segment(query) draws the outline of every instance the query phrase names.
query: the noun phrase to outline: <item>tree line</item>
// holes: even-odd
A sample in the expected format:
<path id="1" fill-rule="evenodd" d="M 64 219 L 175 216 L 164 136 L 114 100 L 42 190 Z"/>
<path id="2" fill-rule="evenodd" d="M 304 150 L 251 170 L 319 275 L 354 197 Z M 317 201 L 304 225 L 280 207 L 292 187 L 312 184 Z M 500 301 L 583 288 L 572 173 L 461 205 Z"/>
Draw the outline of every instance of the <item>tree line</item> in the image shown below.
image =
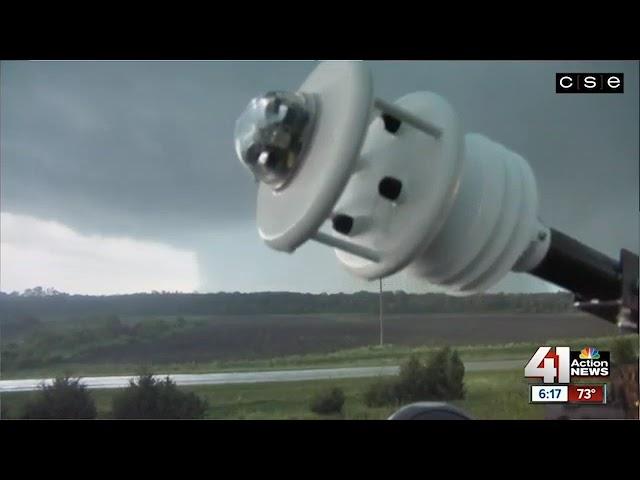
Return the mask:
<path id="1" fill-rule="evenodd" d="M 0 291 L 0 319 L 4 321 L 30 315 L 105 315 L 117 313 L 123 315 L 206 315 L 348 313 L 374 313 L 378 311 L 379 293 L 362 291 L 355 293 L 317 294 L 289 292 L 223 293 L 179 293 L 161 292 L 103 296 L 71 295 L 58 292 L 54 294 L 8 294 Z M 573 296 L 568 293 L 505 294 L 487 294 L 464 297 L 454 297 L 437 293 L 416 294 L 396 291 L 383 293 L 384 311 L 391 314 L 514 312 L 533 313 L 545 312 L 552 313 L 573 311 Z"/>

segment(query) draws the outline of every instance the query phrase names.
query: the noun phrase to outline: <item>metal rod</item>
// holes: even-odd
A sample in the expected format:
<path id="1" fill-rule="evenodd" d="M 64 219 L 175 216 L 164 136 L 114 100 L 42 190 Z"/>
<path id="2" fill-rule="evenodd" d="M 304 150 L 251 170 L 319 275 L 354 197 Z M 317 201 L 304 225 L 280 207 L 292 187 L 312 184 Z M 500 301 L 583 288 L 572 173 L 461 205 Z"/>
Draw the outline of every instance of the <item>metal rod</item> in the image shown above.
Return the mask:
<path id="1" fill-rule="evenodd" d="M 320 243 L 336 248 L 377 263 L 380 259 L 379 254 L 375 251 L 365 247 L 360 246 L 325 233 L 319 231 L 310 238 L 312 238 Z"/>
<path id="2" fill-rule="evenodd" d="M 435 137 L 437 140 L 442 134 L 442 129 L 428 122 L 397 106 L 377 98 L 374 101 L 374 106 L 379 110 L 390 115 L 403 122 L 407 123 L 431 136 Z"/>
<path id="3" fill-rule="evenodd" d="M 383 313 L 382 282 L 382 277 L 380 277 L 379 282 L 379 312 L 380 334 L 380 346 L 383 346 L 384 339 L 383 322 Z"/>
<path id="4" fill-rule="evenodd" d="M 622 293 L 622 279 L 619 262 L 605 255 L 554 229 L 550 229 L 551 235 L 549 248 L 544 258 L 535 268 L 531 269 L 529 273 L 569 290 L 578 295 L 581 300 L 597 299 L 601 301 L 621 299 Z"/>

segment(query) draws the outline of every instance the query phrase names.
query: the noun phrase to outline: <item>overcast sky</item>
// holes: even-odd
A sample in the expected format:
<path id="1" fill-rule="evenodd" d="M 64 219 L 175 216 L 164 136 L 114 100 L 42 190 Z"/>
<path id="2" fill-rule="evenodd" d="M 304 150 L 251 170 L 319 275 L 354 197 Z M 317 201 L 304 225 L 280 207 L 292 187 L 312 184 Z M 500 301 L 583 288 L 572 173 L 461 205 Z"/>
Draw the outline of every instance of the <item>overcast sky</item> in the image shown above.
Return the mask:
<path id="1" fill-rule="evenodd" d="M 243 291 L 284 290 L 318 292 L 374 290 L 377 285 L 355 278 L 343 271 L 330 249 L 308 243 L 293 255 L 272 251 L 261 242 L 255 227 L 255 185 L 234 156 L 233 139 L 234 121 L 252 97 L 268 90 L 295 90 L 314 67 L 314 62 L 127 62 L 3 62 L 0 66 L 0 130 L 1 290 L 10 291 L 41 285 L 79 293 L 120 293 L 155 290 Z M 482 133 L 524 156 L 536 174 L 541 200 L 540 210 L 543 221 L 616 258 L 621 247 L 638 252 L 639 235 L 638 162 L 639 103 L 637 62 L 410 62 L 370 62 L 376 95 L 391 101 L 415 90 L 430 90 L 445 96 L 456 109 L 466 131 Z M 555 72 L 625 72 L 625 93 L 620 95 L 555 95 Z M 494 290 L 515 291 L 545 290 L 549 287 L 524 275 L 511 275 Z M 387 282 L 388 287 L 426 292 L 428 285 L 399 275 Z"/>

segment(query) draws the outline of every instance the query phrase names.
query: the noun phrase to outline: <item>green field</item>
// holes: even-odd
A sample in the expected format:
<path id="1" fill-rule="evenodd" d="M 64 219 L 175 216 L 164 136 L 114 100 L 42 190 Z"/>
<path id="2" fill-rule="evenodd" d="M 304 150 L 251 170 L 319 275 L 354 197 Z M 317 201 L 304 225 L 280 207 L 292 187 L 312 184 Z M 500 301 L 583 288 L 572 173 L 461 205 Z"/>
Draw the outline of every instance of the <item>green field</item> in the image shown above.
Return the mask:
<path id="1" fill-rule="evenodd" d="M 352 379 L 181 387 L 206 399 L 209 405 L 207 419 L 385 419 L 398 407 L 370 408 L 363 403 L 362 396 L 367 386 L 377 379 L 372 378 Z M 435 350 L 435 346 L 411 347 L 390 345 L 383 347 L 367 347 L 343 350 L 331 353 L 287 356 L 265 360 L 245 360 L 196 363 L 164 364 L 150 370 L 154 373 L 207 373 L 226 371 L 371 366 L 398 365 L 414 354 L 424 358 Z M 485 372 L 469 372 L 465 376 L 466 399 L 452 402 L 477 419 L 538 419 L 544 417 L 544 407 L 529 405 L 528 400 L 528 383 L 523 377 L 522 369 L 505 371 Z M 508 359 L 522 359 L 523 366 L 540 344 L 536 342 L 513 343 L 515 344 L 455 347 L 464 361 L 474 361 Z M 342 416 L 321 417 L 311 412 L 308 405 L 315 393 L 334 386 L 342 388 L 347 398 Z M 75 365 L 73 369 L 62 370 L 53 368 L 32 371 L 32 378 L 52 376 L 62 373 L 77 375 L 136 374 L 140 372 L 141 366 L 122 364 L 110 365 Z M 610 337 L 562 339 L 548 340 L 547 345 L 566 345 L 578 350 L 588 345 L 611 351 L 614 339 L 629 338 L 637 343 L 637 335 Z M 35 392 L 3 394 L 0 399 L 10 418 L 19 417 L 23 405 Z M 91 390 L 96 400 L 100 418 L 109 418 L 112 397 L 119 390 Z"/>
<path id="2" fill-rule="evenodd" d="M 568 313 L 544 314 L 500 313 L 496 314 L 390 314 L 385 317 L 385 348 L 379 351 L 369 346 L 378 344 L 379 321 L 376 315 L 364 314 L 239 315 L 213 316 L 172 316 L 162 315 L 140 316 L 114 315 L 61 318 L 55 319 L 29 317 L 2 327 L 0 338 L 1 378 L 29 378 L 65 374 L 84 375 L 133 374 L 142 366 L 161 372 L 206 372 L 243 369 L 292 368 L 315 366 L 351 366 L 393 362 L 416 350 L 420 353 L 434 347 L 448 345 L 465 350 L 484 345 L 538 344 L 553 339 L 581 336 L 595 338 L 616 335 L 615 326 L 584 314 Z M 493 358 L 525 354 L 517 351 L 500 352 L 500 347 L 486 349 Z"/>
<path id="3" fill-rule="evenodd" d="M 608 324 L 598 321 L 589 327 L 592 318 L 573 314 L 537 314 L 457 315 L 396 315 L 388 317 L 384 347 L 376 346 L 378 324 L 374 315 L 302 315 L 190 317 L 103 317 L 37 322 L 30 328 L 2 338 L 2 369 L 0 379 L 39 378 L 75 376 L 135 375 L 145 371 L 157 374 L 226 372 L 399 365 L 413 355 L 425 358 L 444 345 L 454 346 L 464 361 L 521 360 L 523 366 L 540 345 L 566 345 L 578 350 L 588 345 L 609 351 L 614 340 L 621 338 Z M 368 408 L 361 397 L 374 378 L 187 387 L 208 401 L 207 419 L 309 419 L 332 418 L 357 419 L 385 419 L 398 407 Z M 465 377 L 466 399 L 454 403 L 474 417 L 482 419 L 543 419 L 544 407 L 529 405 L 527 385 L 521 368 L 513 371 L 469 372 Z M 322 417 L 310 412 L 309 403 L 316 392 L 334 386 L 342 388 L 347 398 L 341 417 Z M 23 405 L 35 392 L 2 394 L 0 399 L 9 417 L 20 417 Z M 118 390 L 92 390 L 101 418 L 109 418 L 112 397 Z M 582 332 L 583 338 L 571 337 L 572 332 Z"/>
<path id="4" fill-rule="evenodd" d="M 398 407 L 369 408 L 364 404 L 361 397 L 364 390 L 375 378 L 255 384 L 189 387 L 185 389 L 196 393 L 207 400 L 209 404 L 207 418 L 212 419 L 385 419 Z M 465 376 L 466 396 L 464 400 L 452 402 L 476 419 L 539 419 L 544 417 L 544 407 L 529 405 L 527 383 L 523 378 L 521 370 L 514 371 L 470 373 Z M 320 416 L 311 412 L 309 406 L 311 398 L 319 391 L 336 385 L 343 389 L 347 398 L 342 416 Z M 19 416 L 22 406 L 34 393 L 3 394 L 1 398 L 10 417 Z M 91 390 L 98 406 L 99 418 L 109 418 L 112 397 L 119 390 Z"/>
<path id="5" fill-rule="evenodd" d="M 420 346 L 416 347 L 388 345 L 382 347 L 376 346 L 362 347 L 326 353 L 313 353 L 302 355 L 293 355 L 268 359 L 222 360 L 197 362 L 165 363 L 74 363 L 54 364 L 36 368 L 2 371 L 1 379 L 34 378 L 46 378 L 64 375 L 77 376 L 132 375 L 139 373 L 142 369 L 160 374 L 234 372 L 247 371 L 350 367 L 398 365 L 412 355 L 427 356 L 439 347 L 433 346 Z M 455 347 L 464 361 L 529 359 L 541 342 L 523 342 L 495 345 L 465 345 Z M 565 345 L 577 349 L 592 344 L 603 350 L 608 350 L 616 338 L 638 338 L 633 335 L 590 338 L 570 338 L 550 339 L 544 343 L 551 345 Z"/>

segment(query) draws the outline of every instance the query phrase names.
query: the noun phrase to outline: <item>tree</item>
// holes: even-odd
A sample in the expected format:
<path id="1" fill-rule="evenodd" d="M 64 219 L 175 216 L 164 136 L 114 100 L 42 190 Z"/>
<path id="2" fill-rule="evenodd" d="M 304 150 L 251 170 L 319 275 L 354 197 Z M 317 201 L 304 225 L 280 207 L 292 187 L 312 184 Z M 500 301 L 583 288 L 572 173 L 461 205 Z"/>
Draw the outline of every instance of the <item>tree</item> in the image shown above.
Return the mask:
<path id="1" fill-rule="evenodd" d="M 118 315 L 113 314 L 107 316 L 105 320 L 105 328 L 107 332 L 110 336 L 115 337 L 127 333 L 128 329 L 123 323 Z"/>
<path id="2" fill-rule="evenodd" d="M 22 295 L 24 296 L 31 297 L 31 296 L 36 297 L 41 297 L 45 295 L 43 287 L 39 286 L 35 286 L 37 287 L 25 289 Z"/>
<path id="3" fill-rule="evenodd" d="M 94 400 L 84 385 L 80 384 L 80 379 L 72 379 L 68 377 L 56 378 L 51 385 L 41 385 L 36 397 L 26 404 L 22 418 L 29 419 L 94 419 L 97 415 L 97 410 Z"/>
<path id="4" fill-rule="evenodd" d="M 114 418 L 121 419 L 195 419 L 204 418 L 208 407 L 207 403 L 192 392 L 187 393 L 180 390 L 175 383 L 168 376 L 163 380 L 158 380 L 151 374 L 146 373 L 140 375 L 137 380 L 131 380 L 129 387 L 114 397 L 112 403 L 112 414 Z"/>
<path id="5" fill-rule="evenodd" d="M 447 400 L 462 399 L 464 396 L 464 385 L 463 381 L 465 370 L 464 365 L 456 351 L 446 347 L 437 352 L 429 361 L 426 366 L 426 376 L 429 380 L 429 393 L 431 398 L 441 400 Z"/>
<path id="6" fill-rule="evenodd" d="M 378 406 L 402 403 L 425 401 L 462 399 L 464 395 L 464 385 L 463 380 L 465 371 L 464 366 L 457 352 L 446 347 L 436 352 L 425 364 L 417 356 L 413 355 L 401 366 L 399 376 L 394 379 L 383 379 L 371 384 L 364 393 L 365 403 L 369 406 Z"/>
<path id="7" fill-rule="evenodd" d="M 32 329 L 41 325 L 42 323 L 40 319 L 35 316 L 31 315 L 23 315 L 18 318 L 19 325 L 25 329 Z"/>
<path id="8" fill-rule="evenodd" d="M 638 341 L 637 337 L 622 337 L 614 339 L 611 349 L 612 361 L 618 365 L 631 364 L 637 364 L 638 360 Z"/>
<path id="9" fill-rule="evenodd" d="M 398 382 L 396 389 L 397 400 L 400 402 L 409 402 L 429 399 L 432 391 L 430 373 L 425 365 L 419 360 L 417 356 L 412 355 L 407 362 L 401 365 Z"/>
<path id="10" fill-rule="evenodd" d="M 370 384 L 364 392 L 363 397 L 364 403 L 369 407 L 380 407 L 388 405 L 394 405 L 399 403 L 398 387 L 399 383 L 396 379 L 379 378 Z"/>
<path id="11" fill-rule="evenodd" d="M 345 400 L 345 395 L 342 389 L 336 387 L 320 392 L 312 399 L 310 406 L 312 412 L 322 415 L 337 413 L 341 413 L 342 411 Z"/>

